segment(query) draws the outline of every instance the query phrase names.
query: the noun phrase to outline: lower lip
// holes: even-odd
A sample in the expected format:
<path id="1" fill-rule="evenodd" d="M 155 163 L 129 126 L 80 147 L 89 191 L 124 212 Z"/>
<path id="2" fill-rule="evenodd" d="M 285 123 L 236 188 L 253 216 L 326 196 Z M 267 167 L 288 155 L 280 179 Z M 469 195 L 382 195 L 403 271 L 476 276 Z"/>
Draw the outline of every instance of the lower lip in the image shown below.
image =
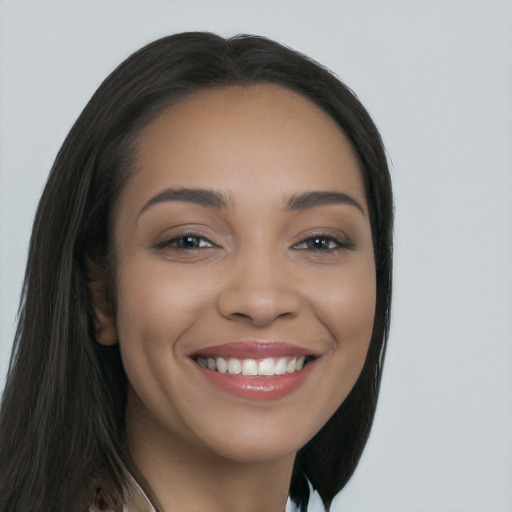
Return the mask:
<path id="1" fill-rule="evenodd" d="M 288 374 L 272 376 L 249 376 L 225 374 L 210 370 L 201 366 L 196 363 L 197 368 L 208 381 L 221 389 L 245 399 L 264 401 L 275 400 L 286 396 L 292 393 L 300 387 L 312 372 L 315 361 L 311 361 L 305 366 L 301 370 Z"/>

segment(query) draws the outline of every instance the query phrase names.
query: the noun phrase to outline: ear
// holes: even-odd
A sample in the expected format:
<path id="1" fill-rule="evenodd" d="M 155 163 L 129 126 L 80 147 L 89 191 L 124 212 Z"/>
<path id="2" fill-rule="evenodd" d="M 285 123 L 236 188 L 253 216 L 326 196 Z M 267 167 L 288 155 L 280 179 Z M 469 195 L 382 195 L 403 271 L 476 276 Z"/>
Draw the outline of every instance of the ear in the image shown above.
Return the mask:
<path id="1" fill-rule="evenodd" d="M 89 283 L 89 290 L 94 321 L 94 335 L 97 342 L 102 345 L 116 345 L 118 340 L 116 324 L 111 303 L 108 297 L 106 282 L 103 272 L 98 272 L 97 266 L 93 264 L 89 266 L 89 273 L 92 279 Z"/>

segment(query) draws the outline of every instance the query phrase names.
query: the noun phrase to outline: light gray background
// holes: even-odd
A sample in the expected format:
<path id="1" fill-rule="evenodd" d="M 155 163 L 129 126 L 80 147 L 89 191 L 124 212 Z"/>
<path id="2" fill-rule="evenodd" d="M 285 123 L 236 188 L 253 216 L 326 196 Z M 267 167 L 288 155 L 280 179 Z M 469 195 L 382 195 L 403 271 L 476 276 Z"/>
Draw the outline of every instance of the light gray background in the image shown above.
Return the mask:
<path id="1" fill-rule="evenodd" d="M 89 2 L 9 1 L 0 3 L 0 387 L 6 372 L 31 222 L 38 196 L 57 151 L 74 120 L 103 78 L 128 54 L 157 37 L 184 30 L 212 30 L 227 36 L 242 32 L 262 34 L 280 40 L 328 65 L 356 91 L 382 131 L 392 162 L 397 214 L 393 321 L 380 402 L 372 435 L 355 476 L 334 503 L 333 512 L 510 512 L 512 505 L 512 5 L 511 1 L 376 1 L 222 0 Z"/>

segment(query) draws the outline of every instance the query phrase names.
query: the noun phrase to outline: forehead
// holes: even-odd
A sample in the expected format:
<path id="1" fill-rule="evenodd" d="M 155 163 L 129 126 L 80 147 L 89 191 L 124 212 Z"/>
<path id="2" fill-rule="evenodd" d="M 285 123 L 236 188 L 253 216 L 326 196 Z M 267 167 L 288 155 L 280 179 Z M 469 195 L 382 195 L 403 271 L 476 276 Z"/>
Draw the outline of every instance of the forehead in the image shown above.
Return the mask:
<path id="1" fill-rule="evenodd" d="M 189 97 L 166 109 L 142 131 L 136 145 L 134 185 L 140 193 L 149 195 L 170 186 L 211 188 L 230 191 L 234 189 L 256 194 L 271 190 L 298 193 L 309 190 L 333 190 L 358 194 L 360 202 L 365 203 L 362 182 L 358 162 L 349 142 L 333 119 L 306 97 L 281 86 L 270 84 L 259 84 L 250 86 L 234 86 L 204 91 Z"/>

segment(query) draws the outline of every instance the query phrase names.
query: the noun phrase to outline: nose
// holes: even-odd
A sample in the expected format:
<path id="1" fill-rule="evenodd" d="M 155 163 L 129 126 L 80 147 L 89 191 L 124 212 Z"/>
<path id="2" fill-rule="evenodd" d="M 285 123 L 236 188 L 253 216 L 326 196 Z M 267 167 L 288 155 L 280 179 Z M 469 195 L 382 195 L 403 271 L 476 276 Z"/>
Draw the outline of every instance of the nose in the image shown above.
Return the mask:
<path id="1" fill-rule="evenodd" d="M 302 297 L 292 276 L 287 273 L 283 264 L 279 264 L 279 257 L 266 256 L 260 253 L 254 253 L 249 257 L 240 259 L 229 269 L 227 278 L 224 282 L 218 296 L 218 308 L 221 314 L 228 319 L 245 321 L 257 327 L 264 327 L 279 319 L 297 317 L 302 305 Z"/>

